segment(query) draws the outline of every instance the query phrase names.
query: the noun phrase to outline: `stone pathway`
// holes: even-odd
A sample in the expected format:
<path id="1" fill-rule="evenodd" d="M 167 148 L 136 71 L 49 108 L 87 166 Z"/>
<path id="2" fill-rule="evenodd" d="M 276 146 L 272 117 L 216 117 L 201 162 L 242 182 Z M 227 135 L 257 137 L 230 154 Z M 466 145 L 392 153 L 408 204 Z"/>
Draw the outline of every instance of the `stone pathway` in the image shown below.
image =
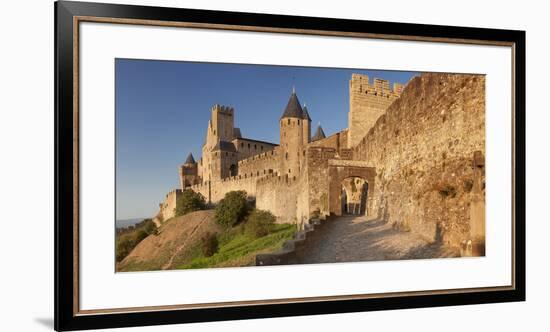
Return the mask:
<path id="1" fill-rule="evenodd" d="M 413 233 L 394 230 L 391 225 L 380 220 L 361 216 L 343 216 L 329 222 L 322 231 L 320 237 L 307 249 L 308 255 L 303 263 L 355 262 L 360 261 L 430 258 L 445 257 L 456 257 L 460 254 L 455 250 L 450 249 L 437 244 L 430 243 L 420 236 Z"/>

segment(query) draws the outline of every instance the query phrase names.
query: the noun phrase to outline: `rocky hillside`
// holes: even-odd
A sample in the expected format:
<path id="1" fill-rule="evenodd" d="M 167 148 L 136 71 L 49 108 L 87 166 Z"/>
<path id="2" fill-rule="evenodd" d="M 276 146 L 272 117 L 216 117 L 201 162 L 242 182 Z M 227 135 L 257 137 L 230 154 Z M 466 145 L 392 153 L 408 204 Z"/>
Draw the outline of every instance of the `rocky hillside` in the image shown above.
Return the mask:
<path id="1" fill-rule="evenodd" d="M 165 222 L 159 229 L 158 235 L 151 235 L 146 238 L 137 245 L 128 256 L 117 265 L 117 272 L 170 269 L 188 262 L 193 258 L 195 253 L 198 249 L 198 245 L 200 238 L 208 232 L 217 233 L 221 231 L 220 226 L 214 221 L 214 210 L 205 210 L 190 213 L 180 217 L 173 218 Z"/>

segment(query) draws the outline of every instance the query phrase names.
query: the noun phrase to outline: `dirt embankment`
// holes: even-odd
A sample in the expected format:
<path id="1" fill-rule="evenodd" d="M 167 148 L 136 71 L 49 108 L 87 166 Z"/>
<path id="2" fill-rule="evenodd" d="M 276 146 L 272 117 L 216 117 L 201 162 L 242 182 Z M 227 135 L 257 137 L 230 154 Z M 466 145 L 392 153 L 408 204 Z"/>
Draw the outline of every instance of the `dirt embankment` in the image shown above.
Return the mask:
<path id="1" fill-rule="evenodd" d="M 173 218 L 162 224 L 157 235 L 150 235 L 137 245 L 128 256 L 117 265 L 117 272 L 132 271 L 144 271 L 170 269 L 187 262 L 192 258 L 194 251 L 197 250 L 200 238 L 208 232 L 219 232 L 221 229 L 214 219 L 214 210 L 205 210 L 203 211 L 198 211 L 179 217 Z"/>

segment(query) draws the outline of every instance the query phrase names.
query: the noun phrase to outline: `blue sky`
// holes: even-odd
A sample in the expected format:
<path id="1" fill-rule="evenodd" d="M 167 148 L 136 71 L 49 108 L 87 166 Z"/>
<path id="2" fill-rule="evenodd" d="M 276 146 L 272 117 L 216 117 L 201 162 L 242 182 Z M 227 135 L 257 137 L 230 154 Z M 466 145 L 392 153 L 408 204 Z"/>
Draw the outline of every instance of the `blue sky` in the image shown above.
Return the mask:
<path id="1" fill-rule="evenodd" d="M 373 77 L 383 78 L 393 82 L 405 83 L 417 73 L 408 72 L 280 66 L 250 65 L 125 59 L 116 59 L 115 69 L 116 73 L 116 214 L 118 219 L 152 217 L 158 210 L 158 205 L 168 191 L 178 187 L 177 167 L 183 162 L 190 151 L 199 160 L 211 107 L 215 103 L 235 107 L 235 126 L 240 127 L 244 137 L 279 143 L 278 121 L 284 109 L 294 84 L 300 103 L 306 103 L 312 120 L 312 133 L 320 122 L 327 136 L 347 127 L 347 114 L 349 107 L 348 83 L 352 73 L 368 74 L 372 84 Z"/>

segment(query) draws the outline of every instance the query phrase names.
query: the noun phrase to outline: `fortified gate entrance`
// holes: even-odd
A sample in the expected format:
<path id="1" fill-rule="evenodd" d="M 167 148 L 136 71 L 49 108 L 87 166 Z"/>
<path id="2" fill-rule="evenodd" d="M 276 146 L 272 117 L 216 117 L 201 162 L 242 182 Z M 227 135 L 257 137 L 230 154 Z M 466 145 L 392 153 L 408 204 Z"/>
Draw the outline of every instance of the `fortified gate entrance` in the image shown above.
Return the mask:
<path id="1" fill-rule="evenodd" d="M 360 161 L 331 159 L 328 166 L 329 182 L 329 191 L 328 195 L 329 207 L 329 212 L 339 216 L 344 214 L 367 215 L 371 215 L 375 213 L 370 208 L 373 195 L 369 193 L 369 189 L 373 190 L 376 172 L 374 167 L 367 166 L 366 162 Z"/>

